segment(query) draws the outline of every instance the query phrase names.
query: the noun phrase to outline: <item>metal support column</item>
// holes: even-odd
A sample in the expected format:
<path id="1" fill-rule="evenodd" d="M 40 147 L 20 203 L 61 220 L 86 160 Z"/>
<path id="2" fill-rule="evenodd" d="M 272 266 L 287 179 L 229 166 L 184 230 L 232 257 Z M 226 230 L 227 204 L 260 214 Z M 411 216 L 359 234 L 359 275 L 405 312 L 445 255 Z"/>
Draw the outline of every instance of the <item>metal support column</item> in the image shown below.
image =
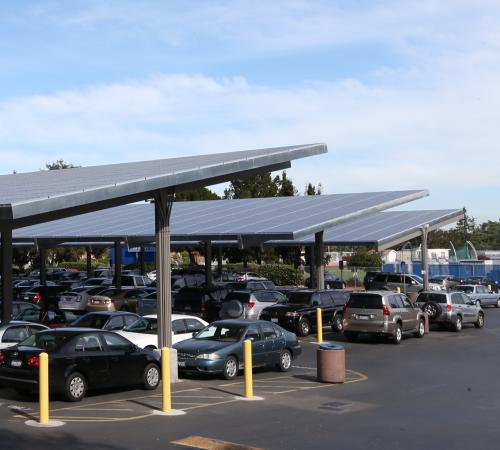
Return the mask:
<path id="1" fill-rule="evenodd" d="M 315 233 L 315 254 L 316 276 L 316 289 L 324 289 L 325 285 L 324 282 L 324 252 L 323 235 L 323 231 Z"/>
<path id="2" fill-rule="evenodd" d="M 145 269 L 144 250 L 145 252 L 144 245 L 140 245 L 139 258 L 139 263 L 140 273 L 141 275 L 145 275 L 146 270 Z"/>
<path id="3" fill-rule="evenodd" d="M 217 276 L 219 279 L 222 275 L 222 262 L 223 257 L 222 248 L 220 247 L 218 247 L 217 252 Z"/>
<path id="4" fill-rule="evenodd" d="M 87 246 L 86 249 L 86 266 L 87 276 L 89 279 L 92 275 L 92 251 L 90 246 Z"/>
<path id="5" fill-rule="evenodd" d="M 7 323 L 11 321 L 12 317 L 12 260 L 13 256 L 12 247 L 12 229 L 4 229 L 1 233 L 1 251 L 0 272 L 2 288 L 2 324 Z"/>
<path id="6" fill-rule="evenodd" d="M 212 245 L 211 241 L 205 241 L 204 249 L 205 259 L 205 280 L 206 286 L 212 286 L 213 284 L 213 278 L 211 266 L 212 262 Z"/>
<path id="7" fill-rule="evenodd" d="M 114 269 L 115 286 L 117 289 L 121 289 L 122 285 L 121 280 L 121 270 L 122 266 L 121 257 L 121 241 L 117 240 L 114 245 L 115 266 Z"/>
<path id="8" fill-rule="evenodd" d="M 172 309 L 171 294 L 171 267 L 170 244 L 170 217 L 174 195 L 173 191 L 165 190 L 155 191 L 155 219 L 156 241 L 156 272 L 157 294 L 158 345 L 158 348 L 168 347 L 172 347 L 172 336 L 171 313 Z"/>
<path id="9" fill-rule="evenodd" d="M 311 288 L 317 288 L 316 281 L 317 281 L 316 276 L 316 269 L 315 252 L 314 245 L 310 245 L 309 248 L 310 271 L 310 275 L 309 279 Z"/>
<path id="10" fill-rule="evenodd" d="M 43 246 L 39 246 L 40 267 L 39 269 L 40 271 L 40 284 L 42 285 L 46 285 L 47 276 L 46 259 L 46 250 Z"/>
<path id="11" fill-rule="evenodd" d="M 429 279 L 428 266 L 428 250 L 427 246 L 428 242 L 428 231 L 429 225 L 422 226 L 422 268 L 423 286 L 424 290 L 428 290 Z"/>

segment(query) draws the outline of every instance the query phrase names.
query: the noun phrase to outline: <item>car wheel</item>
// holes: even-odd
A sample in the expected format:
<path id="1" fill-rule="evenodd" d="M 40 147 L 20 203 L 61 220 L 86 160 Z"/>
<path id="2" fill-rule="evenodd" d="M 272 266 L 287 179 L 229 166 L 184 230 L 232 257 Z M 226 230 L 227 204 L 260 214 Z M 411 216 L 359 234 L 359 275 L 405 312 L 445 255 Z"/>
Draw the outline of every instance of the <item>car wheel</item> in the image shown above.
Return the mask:
<path id="1" fill-rule="evenodd" d="M 419 320 L 419 322 L 417 326 L 417 332 L 416 330 L 415 335 L 417 338 L 421 338 L 424 337 L 425 331 L 425 325 L 424 320 Z"/>
<path id="2" fill-rule="evenodd" d="M 65 398 L 69 401 L 76 402 L 82 400 L 86 393 L 87 389 L 87 383 L 84 376 L 77 372 L 73 372 L 75 373 L 70 374 L 66 380 L 65 387 Z"/>
<path id="3" fill-rule="evenodd" d="M 476 305 L 477 307 L 481 307 L 481 303 L 480 300 L 476 300 Z"/>
<path id="4" fill-rule="evenodd" d="M 500 308 L 500 298 L 499 298 L 496 303 L 495 306 L 496 308 Z"/>
<path id="5" fill-rule="evenodd" d="M 224 319 L 228 318 L 231 319 L 244 318 L 245 309 L 242 303 L 238 300 L 231 300 L 228 302 L 224 303 L 221 309 L 220 314 L 220 318 Z"/>
<path id="6" fill-rule="evenodd" d="M 157 346 L 156 348 L 154 345 L 149 345 L 143 348 L 146 350 L 152 350 L 150 351 L 156 350 Z"/>
<path id="7" fill-rule="evenodd" d="M 290 351 L 286 349 L 281 352 L 280 356 L 279 365 L 278 364 L 280 372 L 285 372 L 289 370 L 291 366 L 292 362 L 292 355 Z"/>
<path id="8" fill-rule="evenodd" d="M 303 318 L 299 321 L 298 328 L 298 332 L 299 336 L 304 337 L 309 335 L 311 327 L 309 320 L 307 318 Z"/>
<path id="9" fill-rule="evenodd" d="M 422 310 L 428 314 L 429 318 L 430 319 L 434 319 L 441 315 L 441 307 L 438 303 L 430 301 L 431 302 L 426 302 L 423 306 Z"/>
<path id="10" fill-rule="evenodd" d="M 459 332 L 462 330 L 462 320 L 461 316 L 457 316 L 456 320 L 453 326 L 454 331 Z"/>
<path id="11" fill-rule="evenodd" d="M 160 370 L 157 364 L 151 363 L 145 367 L 143 375 L 143 385 L 144 389 L 148 390 L 152 390 L 156 389 L 160 382 Z"/>
<path id="12" fill-rule="evenodd" d="M 346 331 L 344 331 L 344 335 L 347 341 L 351 342 L 355 342 L 356 341 L 358 337 L 358 333 L 354 332 Z"/>
<path id="13" fill-rule="evenodd" d="M 333 319 L 331 327 L 333 332 L 340 332 L 340 334 L 343 330 L 343 318 L 342 314 L 336 314 Z"/>
<path id="14" fill-rule="evenodd" d="M 223 375 L 226 380 L 230 380 L 234 379 L 237 375 L 238 371 L 238 363 L 237 359 L 233 356 L 229 356 L 226 360 L 224 364 Z"/>
<path id="15" fill-rule="evenodd" d="M 392 337 L 392 342 L 395 344 L 400 344 L 400 343 L 402 339 L 402 328 L 400 324 L 397 324 Z"/>
<path id="16" fill-rule="evenodd" d="M 483 328 L 484 324 L 484 314 L 481 312 L 479 312 L 478 317 L 474 325 L 477 328 Z"/>

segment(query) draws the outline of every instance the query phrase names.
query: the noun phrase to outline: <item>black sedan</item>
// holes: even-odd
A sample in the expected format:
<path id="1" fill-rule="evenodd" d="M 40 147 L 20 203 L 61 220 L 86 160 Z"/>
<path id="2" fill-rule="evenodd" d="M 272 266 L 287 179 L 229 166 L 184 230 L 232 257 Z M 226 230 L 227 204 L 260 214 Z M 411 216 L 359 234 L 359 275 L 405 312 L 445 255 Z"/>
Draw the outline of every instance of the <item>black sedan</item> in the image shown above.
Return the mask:
<path id="1" fill-rule="evenodd" d="M 72 322 L 70 326 L 77 327 L 91 328 L 115 331 L 120 330 L 131 325 L 141 318 L 139 315 L 128 312 L 110 312 L 105 311 L 101 312 L 92 312 L 84 314 Z"/>
<path id="2" fill-rule="evenodd" d="M 266 366 L 274 366 L 283 371 L 289 370 L 293 359 L 300 355 L 301 347 L 295 334 L 285 330 L 277 325 L 266 321 L 244 320 L 220 320 L 212 323 L 194 335 L 192 339 L 186 340 L 178 343 L 173 346 L 177 351 L 179 370 L 203 373 L 221 373 L 227 379 L 233 379 L 243 367 L 243 342 L 247 339 L 252 340 L 252 359 L 253 367 Z"/>
<path id="3" fill-rule="evenodd" d="M 4 387 L 11 387 L 23 393 L 38 389 L 39 354 L 46 351 L 49 355 L 49 391 L 63 395 L 68 401 L 79 401 L 84 397 L 88 389 L 96 389 L 121 386 L 140 385 L 149 390 L 155 389 L 160 381 L 160 356 L 154 352 L 139 348 L 123 337 L 111 332 L 88 329 L 68 328 L 44 331 L 30 337 L 16 346 L 0 351 L 0 381 Z"/>

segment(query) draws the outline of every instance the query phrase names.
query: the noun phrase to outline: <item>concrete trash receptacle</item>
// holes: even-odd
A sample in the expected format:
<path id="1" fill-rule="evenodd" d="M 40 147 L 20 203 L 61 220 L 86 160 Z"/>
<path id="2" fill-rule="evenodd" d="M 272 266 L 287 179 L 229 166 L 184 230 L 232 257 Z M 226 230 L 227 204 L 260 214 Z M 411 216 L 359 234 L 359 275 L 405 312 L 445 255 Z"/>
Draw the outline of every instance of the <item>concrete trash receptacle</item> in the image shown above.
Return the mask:
<path id="1" fill-rule="evenodd" d="M 346 379 L 345 358 L 345 350 L 342 345 L 334 344 L 321 344 L 317 351 L 317 377 L 319 382 L 334 383 L 344 383 Z"/>

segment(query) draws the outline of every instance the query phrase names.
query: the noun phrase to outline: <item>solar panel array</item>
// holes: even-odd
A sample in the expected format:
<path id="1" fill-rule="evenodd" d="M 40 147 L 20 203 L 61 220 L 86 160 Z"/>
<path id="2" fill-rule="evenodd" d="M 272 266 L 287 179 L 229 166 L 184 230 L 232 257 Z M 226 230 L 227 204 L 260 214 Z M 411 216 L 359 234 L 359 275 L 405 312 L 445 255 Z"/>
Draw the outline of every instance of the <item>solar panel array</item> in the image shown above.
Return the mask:
<path id="1" fill-rule="evenodd" d="M 171 218 L 171 228 L 172 240 L 228 240 L 243 237 L 257 238 L 261 240 L 278 239 L 294 239 L 335 225 L 368 214 L 395 206 L 428 195 L 426 190 L 339 194 L 315 196 L 262 198 L 231 200 L 180 202 L 174 203 Z M 154 205 L 147 203 L 126 205 L 22 228 L 14 230 L 14 238 L 62 238 L 70 240 L 89 238 L 108 239 L 114 237 L 129 238 L 154 236 Z"/>

